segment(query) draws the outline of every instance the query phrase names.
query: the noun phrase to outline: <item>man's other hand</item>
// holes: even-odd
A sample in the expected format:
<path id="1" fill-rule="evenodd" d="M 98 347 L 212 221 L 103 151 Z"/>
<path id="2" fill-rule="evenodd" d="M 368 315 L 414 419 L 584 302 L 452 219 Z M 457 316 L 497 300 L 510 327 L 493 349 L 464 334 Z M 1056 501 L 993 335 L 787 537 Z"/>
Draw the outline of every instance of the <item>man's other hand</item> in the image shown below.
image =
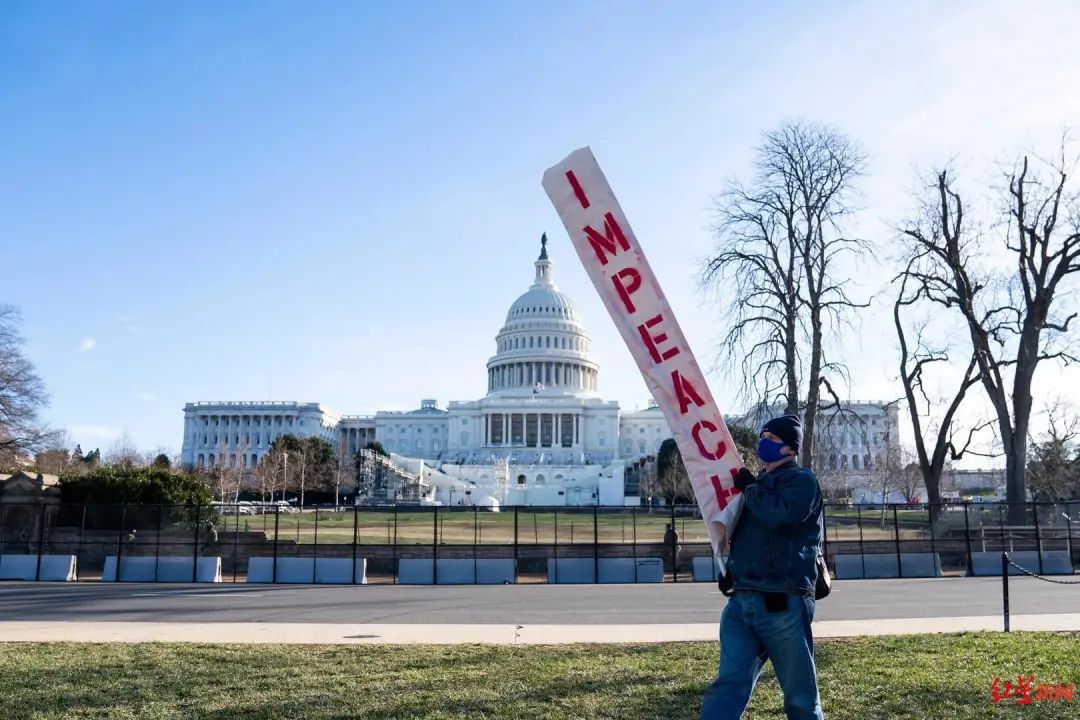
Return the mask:
<path id="1" fill-rule="evenodd" d="M 750 485 L 756 482 L 756 478 L 752 472 L 743 466 L 737 473 L 734 478 L 734 485 L 741 493 Z"/>

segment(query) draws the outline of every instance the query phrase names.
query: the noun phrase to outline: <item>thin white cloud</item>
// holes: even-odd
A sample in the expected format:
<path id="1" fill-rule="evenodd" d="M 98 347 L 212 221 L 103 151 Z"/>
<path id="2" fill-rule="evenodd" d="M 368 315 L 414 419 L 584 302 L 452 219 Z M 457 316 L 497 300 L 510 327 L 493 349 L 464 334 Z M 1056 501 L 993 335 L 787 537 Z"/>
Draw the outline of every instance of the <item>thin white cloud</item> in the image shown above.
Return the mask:
<path id="1" fill-rule="evenodd" d="M 119 321 L 131 334 L 139 336 L 145 335 L 145 328 L 139 323 L 144 316 L 143 312 L 132 312 L 120 316 Z"/>
<path id="2" fill-rule="evenodd" d="M 152 402 L 155 398 L 154 394 L 149 392 L 140 392 L 137 396 L 140 401 L 145 402 Z"/>
<path id="3" fill-rule="evenodd" d="M 96 346 L 96 341 L 91 338 L 87 338 L 82 340 L 77 348 L 78 352 L 83 353 L 87 352 Z"/>

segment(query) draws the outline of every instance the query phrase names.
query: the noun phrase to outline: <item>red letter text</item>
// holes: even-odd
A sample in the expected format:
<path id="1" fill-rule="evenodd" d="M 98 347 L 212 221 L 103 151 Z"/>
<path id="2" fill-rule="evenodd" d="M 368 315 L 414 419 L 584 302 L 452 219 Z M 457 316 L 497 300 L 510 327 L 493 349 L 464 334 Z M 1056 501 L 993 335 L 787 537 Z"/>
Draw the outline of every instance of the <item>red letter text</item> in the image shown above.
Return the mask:
<path id="1" fill-rule="evenodd" d="M 624 251 L 629 250 L 629 244 L 622 230 L 610 212 L 604 215 L 604 236 L 600 234 L 590 226 L 583 227 L 583 229 L 601 264 L 606 266 L 608 258 L 605 252 L 615 255 L 618 251 L 616 244 Z"/>
<path id="2" fill-rule="evenodd" d="M 672 374 L 672 379 L 675 390 L 676 396 L 679 402 L 680 410 L 680 414 L 685 415 L 689 408 L 691 402 L 699 407 L 704 405 L 705 403 L 694 387 L 676 370 Z"/>
<path id="3" fill-rule="evenodd" d="M 716 460 L 722 457 L 726 454 L 726 444 L 722 441 L 717 441 L 714 451 L 708 451 L 701 436 L 703 429 L 712 432 L 717 432 L 718 428 L 711 422 L 707 420 L 703 420 L 696 423 L 692 429 L 692 435 L 702 456 L 709 460 Z"/>
<path id="4" fill-rule="evenodd" d="M 639 271 L 632 267 L 628 267 L 614 274 L 611 278 L 617 293 L 627 309 L 628 313 L 634 313 L 636 308 L 631 299 L 630 295 L 640 289 L 641 283 L 641 276 Z"/>
<path id="5" fill-rule="evenodd" d="M 652 334 L 649 330 L 663 321 L 662 316 L 658 314 L 648 320 L 637 328 L 654 362 L 659 363 L 672 357 L 679 354 L 679 349 L 676 347 L 672 347 L 661 353 L 656 346 L 668 340 L 668 336 L 663 332 Z"/>

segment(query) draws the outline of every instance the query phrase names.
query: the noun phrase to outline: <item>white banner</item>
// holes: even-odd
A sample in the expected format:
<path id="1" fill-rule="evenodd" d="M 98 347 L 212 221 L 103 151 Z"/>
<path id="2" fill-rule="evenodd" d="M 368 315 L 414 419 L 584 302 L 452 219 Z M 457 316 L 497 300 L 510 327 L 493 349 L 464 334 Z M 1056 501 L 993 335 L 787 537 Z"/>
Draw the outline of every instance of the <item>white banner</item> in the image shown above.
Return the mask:
<path id="1" fill-rule="evenodd" d="M 732 478 L 743 463 L 688 344 L 626 218 L 589 147 L 579 149 L 545 172 L 542 184 L 557 211 L 586 270 L 637 363 L 652 394 L 665 415 L 681 453 L 716 554 L 725 548 L 742 503 Z"/>

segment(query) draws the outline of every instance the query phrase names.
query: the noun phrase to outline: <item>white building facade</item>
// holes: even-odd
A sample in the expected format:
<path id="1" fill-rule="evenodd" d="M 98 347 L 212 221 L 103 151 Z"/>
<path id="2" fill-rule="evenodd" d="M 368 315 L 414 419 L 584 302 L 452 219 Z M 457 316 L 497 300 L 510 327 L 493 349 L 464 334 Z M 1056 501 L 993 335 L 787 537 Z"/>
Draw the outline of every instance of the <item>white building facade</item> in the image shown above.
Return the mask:
<path id="1" fill-rule="evenodd" d="M 573 302 L 555 284 L 545 238 L 533 267 L 533 284 L 510 305 L 504 324 L 495 337 L 495 352 L 485 365 L 487 395 L 477 400 L 451 401 L 445 410 L 433 399 L 423 399 L 419 408 L 409 411 L 379 411 L 372 415 L 335 416 L 316 403 L 280 402 L 199 402 L 186 404 L 182 463 L 195 467 L 231 466 L 254 467 L 269 450 L 272 442 L 283 434 L 323 437 L 339 452 L 355 453 L 376 440 L 405 466 L 409 459 L 421 460 L 431 481 L 430 500 L 450 504 L 478 503 L 547 505 L 613 503 L 622 505 L 622 459 L 655 453 L 671 431 L 654 402 L 644 410 L 621 414 L 618 402 L 603 399 L 599 393 L 599 367 L 590 354 L 590 339 Z"/>
<path id="2" fill-rule="evenodd" d="M 199 402 L 186 404 L 182 463 L 192 467 L 255 466 L 268 451 L 273 440 L 286 433 L 324 438 L 338 452 L 355 453 L 377 440 L 405 470 L 422 474 L 430 483 L 427 500 L 447 504 L 527 505 L 638 504 L 638 497 L 624 495 L 624 469 L 629 461 L 656 454 L 671 432 L 660 408 L 651 401 L 645 409 L 623 413 L 618 402 L 604 399 L 599 395 L 599 367 L 590 354 L 590 338 L 572 300 L 556 287 L 545 238 L 533 267 L 533 283 L 513 302 L 495 339 L 495 351 L 484 367 L 487 395 L 477 400 L 451 401 L 444 410 L 434 399 L 423 399 L 419 408 L 409 411 L 379 411 L 372 415 L 334 415 L 315 403 L 281 402 Z M 872 403 L 851 408 L 853 416 L 866 417 L 862 432 L 830 422 L 830 462 L 860 465 L 878 450 L 880 432 L 888 422 L 887 434 L 896 433 L 895 411 Z M 762 419 L 745 415 L 741 422 L 757 428 Z"/>
<path id="3" fill-rule="evenodd" d="M 189 402 L 184 409 L 184 438 L 181 454 L 181 464 L 193 467 L 212 467 L 223 464 L 233 467 L 254 467 L 266 453 L 275 439 L 288 433 L 300 437 L 317 436 L 337 447 L 340 418 L 325 411 L 318 404 L 282 401 L 248 402 Z"/>

